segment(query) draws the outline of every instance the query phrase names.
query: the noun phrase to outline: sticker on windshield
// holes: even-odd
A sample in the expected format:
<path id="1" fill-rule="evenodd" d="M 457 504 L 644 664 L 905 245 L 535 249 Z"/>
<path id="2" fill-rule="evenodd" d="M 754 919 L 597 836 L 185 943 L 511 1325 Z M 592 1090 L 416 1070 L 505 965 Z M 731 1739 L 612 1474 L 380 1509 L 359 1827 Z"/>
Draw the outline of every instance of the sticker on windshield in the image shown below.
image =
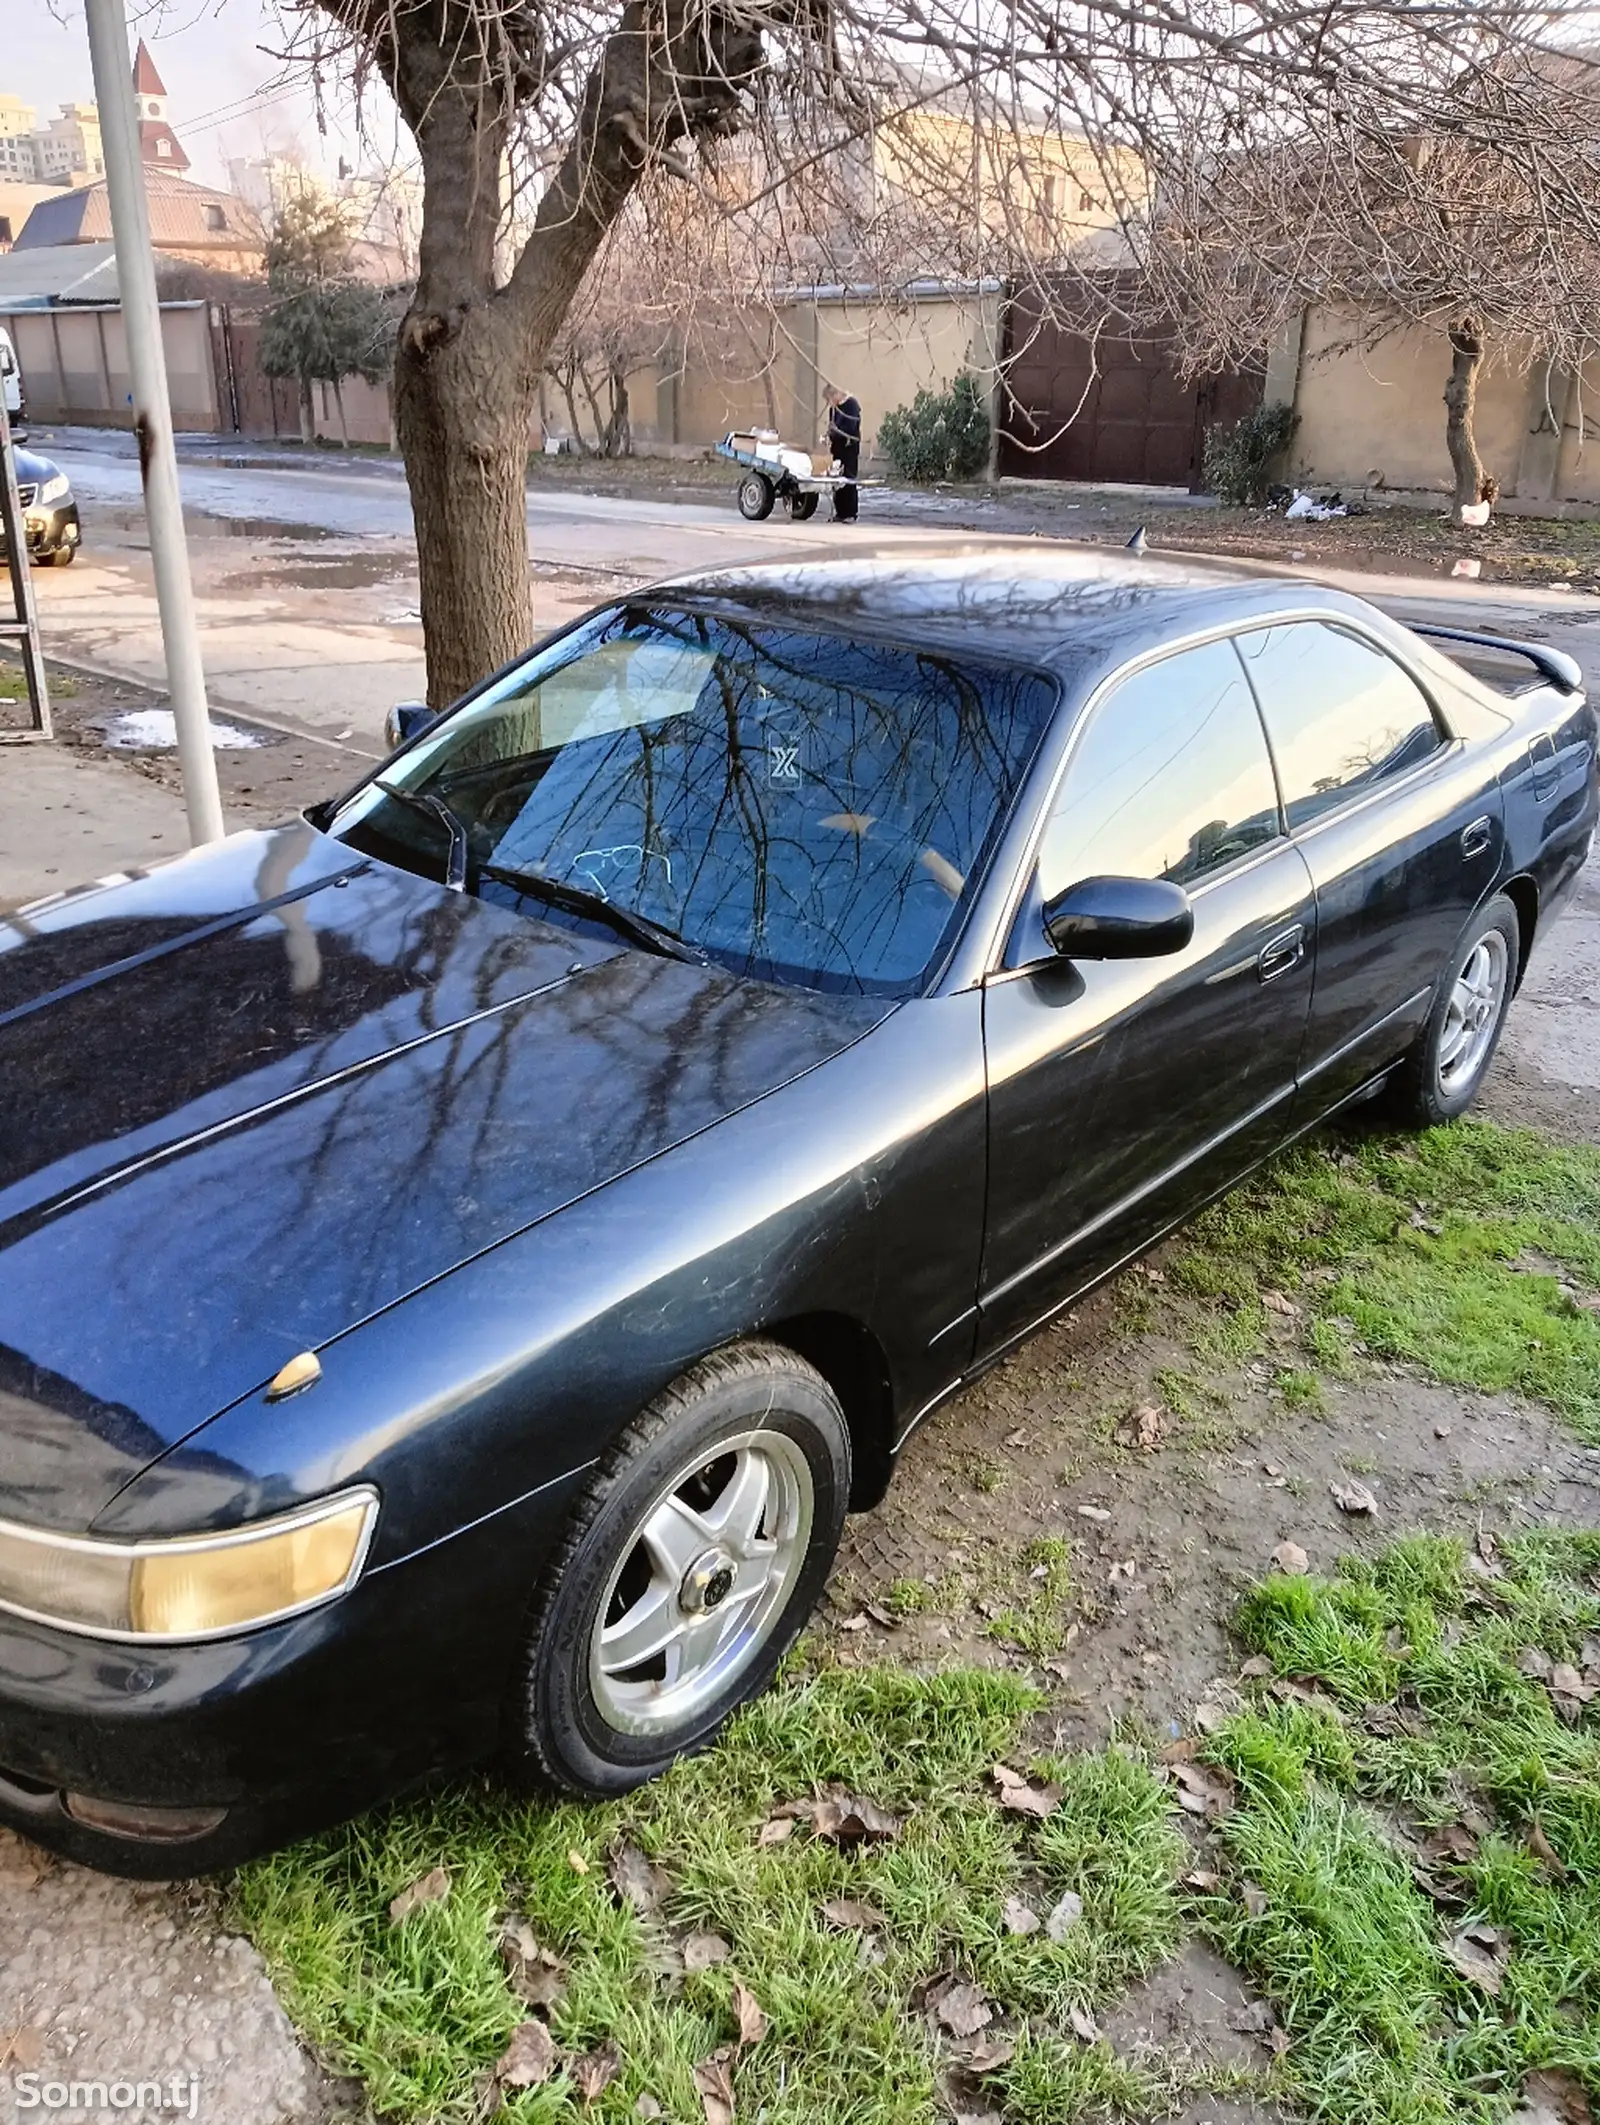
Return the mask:
<path id="1" fill-rule="evenodd" d="M 779 786 L 796 787 L 802 782 L 800 739 L 792 734 L 768 732 L 767 742 L 768 783 Z"/>

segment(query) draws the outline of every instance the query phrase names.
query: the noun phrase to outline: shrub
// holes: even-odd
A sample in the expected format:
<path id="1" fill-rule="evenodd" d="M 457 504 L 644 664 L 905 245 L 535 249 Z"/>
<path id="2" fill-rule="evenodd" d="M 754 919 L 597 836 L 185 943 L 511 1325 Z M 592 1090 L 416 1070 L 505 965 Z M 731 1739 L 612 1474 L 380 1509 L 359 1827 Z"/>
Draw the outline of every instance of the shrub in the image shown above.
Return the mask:
<path id="1" fill-rule="evenodd" d="M 1207 431 L 1203 456 L 1203 476 L 1206 487 L 1225 503 L 1241 506 L 1265 502 L 1271 468 L 1289 447 L 1300 420 L 1287 404 L 1262 405 L 1231 427 L 1214 426 Z"/>
<path id="2" fill-rule="evenodd" d="M 978 475 L 987 464 L 990 448 L 991 424 L 986 398 L 976 378 L 966 373 L 957 376 L 948 391 L 936 393 L 920 388 L 910 406 L 895 409 L 884 416 L 878 429 L 878 445 L 899 477 L 920 482 L 969 479 Z"/>

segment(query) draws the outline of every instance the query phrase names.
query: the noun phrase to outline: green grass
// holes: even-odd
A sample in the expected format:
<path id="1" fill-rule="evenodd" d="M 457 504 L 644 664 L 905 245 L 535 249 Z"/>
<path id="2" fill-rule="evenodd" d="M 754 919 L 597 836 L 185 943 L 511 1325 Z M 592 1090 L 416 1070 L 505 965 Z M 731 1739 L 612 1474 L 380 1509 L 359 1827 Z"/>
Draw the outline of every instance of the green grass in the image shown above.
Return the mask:
<path id="1" fill-rule="evenodd" d="M 1336 1580 L 1271 1579 L 1245 1600 L 1240 1635 L 1283 1676 L 1323 1687 L 1326 1704 L 1262 1695 L 1212 1739 L 1207 1753 L 1235 1777 L 1237 1805 L 1217 1831 L 1232 1880 L 1200 1908 L 1215 1943 L 1270 1996 L 1293 2043 L 1284 2063 L 1289 2085 L 1311 2112 L 1341 2125 L 1414 2125 L 1506 2117 L 1530 2071 L 1570 2071 L 1600 2096 L 1600 1725 L 1590 1711 L 1569 1726 L 1542 1684 L 1522 1671 L 1528 1647 L 1573 1662 L 1600 1625 L 1600 1537 L 1543 1535 L 1506 1543 L 1496 1578 L 1470 1572 L 1463 1543 L 1420 1536 L 1397 1542 L 1374 1562 L 1348 1561 Z M 1440 1950 L 1452 1931 L 1480 1920 L 1497 1927 L 1508 1949 L 1498 1998 L 1461 1976 Z M 1424 1847 L 1430 1831 L 1470 1825 L 1462 1856 L 1441 1860 Z M 1246 1881 L 1263 1893 L 1248 1910 L 1238 1891 Z M 1438 1885 L 1441 1903 L 1418 1882 L 1417 1866 Z"/>
<path id="2" fill-rule="evenodd" d="M 1547 1403 L 1591 1443 L 1600 1442 L 1600 1315 L 1579 1302 L 1600 1292 L 1600 1153 L 1590 1147 L 1556 1148 L 1534 1133 L 1466 1121 L 1416 1137 L 1320 1138 L 1284 1157 L 1199 1219 L 1170 1270 L 1171 1284 L 1194 1305 L 1190 1336 L 1198 1355 L 1212 1363 L 1237 1363 L 1264 1348 L 1270 1317 L 1260 1301 L 1263 1288 L 1285 1288 L 1303 1311 L 1306 1352 L 1330 1375 L 1350 1377 L 1358 1343 L 1377 1356 L 1411 1362 L 1443 1381 L 1490 1392 L 1513 1391 Z M 1316 1406 L 1316 1375 L 1293 1366 L 1278 1377 L 1290 1405 Z"/>
<path id="3" fill-rule="evenodd" d="M 20 666 L 0 661 L 0 701 L 22 701 L 28 698 L 26 678 Z M 72 699 L 79 691 L 79 682 L 69 673 L 53 670 L 48 673 L 49 691 L 54 698 Z"/>
<path id="4" fill-rule="evenodd" d="M 551 2015 L 557 2045 L 574 2054 L 610 2041 L 622 2054 L 623 2072 L 585 2115 L 621 2121 L 648 2090 L 672 2119 L 700 2119 L 692 2067 L 734 2034 L 733 1981 L 744 1981 L 771 2019 L 771 2033 L 734 2068 L 740 2115 L 782 2125 L 853 2119 L 884 2125 L 933 2125 L 937 2057 L 925 2018 L 911 2004 L 918 1981 L 955 1969 L 980 1985 L 1020 2044 L 1011 2068 L 1018 2117 L 1041 2116 L 1042 2091 L 1062 2074 L 1103 2099 L 1127 2077 L 1103 2044 L 1056 2058 L 1057 2033 L 1071 2007 L 1092 2012 L 1178 1944 L 1184 1924 L 1175 1882 L 1187 1859 L 1164 1789 L 1141 1754 L 1118 1748 L 1032 1768 L 1062 1784 L 1060 1808 L 1042 1823 L 999 1809 L 987 1769 L 997 1758 L 1028 1767 L 1020 1726 L 1039 1700 L 1013 1678 L 967 1670 L 935 1675 L 836 1669 L 789 1679 L 739 1717 L 719 1746 L 637 1795 L 603 1808 L 519 1803 L 484 1788 L 381 1814 L 245 1870 L 236 1901 L 300 2027 L 343 2069 L 360 2074 L 379 2113 L 403 2120 L 466 2120 L 522 2009 L 508 1988 L 495 1945 L 506 1913 L 521 1915 L 568 1966 L 568 1993 Z M 845 1854 L 802 1827 L 783 1845 L 760 1846 L 756 1835 L 774 1805 L 835 1781 L 905 1815 L 900 1838 Z M 619 1841 L 635 1841 L 671 1879 L 670 1898 L 649 1922 L 620 1905 L 607 1880 L 607 1852 Z M 1007 1931 L 1001 1909 L 1014 1896 L 1044 1916 L 1068 1888 L 1082 1898 L 1083 1916 L 1059 1941 Z M 672 1975 L 671 1941 L 702 1928 L 731 1942 L 732 1961 L 686 1977 Z M 563 2077 L 509 2101 L 505 2115 L 519 2121 L 577 2117 L 582 2105 Z M 451 1870 L 451 1895 L 392 1926 L 387 1905 L 402 1887 L 443 1862 Z M 874 1904 L 886 1923 L 874 1937 L 831 1928 L 819 1906 L 838 1896 Z M 1165 2107 L 1160 2073 L 1138 2075 L 1141 2115 Z"/>

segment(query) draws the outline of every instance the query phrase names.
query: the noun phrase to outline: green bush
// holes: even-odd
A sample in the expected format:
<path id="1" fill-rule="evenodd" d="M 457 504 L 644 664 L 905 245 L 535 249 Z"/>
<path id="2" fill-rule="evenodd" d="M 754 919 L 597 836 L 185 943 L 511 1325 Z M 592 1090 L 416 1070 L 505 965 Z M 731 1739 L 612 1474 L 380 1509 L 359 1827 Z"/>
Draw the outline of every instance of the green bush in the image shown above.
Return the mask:
<path id="1" fill-rule="evenodd" d="M 884 416 L 878 429 L 878 445 L 898 476 L 917 482 L 971 479 L 983 471 L 990 455 L 991 423 L 985 395 L 975 377 L 961 373 L 946 392 L 936 393 L 920 388 L 910 406 L 895 409 Z"/>
<path id="2" fill-rule="evenodd" d="M 1214 426 L 1207 431 L 1203 457 L 1203 476 L 1206 487 L 1225 503 L 1241 506 L 1264 503 L 1272 466 L 1288 449 L 1300 420 L 1287 404 L 1262 405 L 1231 427 Z"/>

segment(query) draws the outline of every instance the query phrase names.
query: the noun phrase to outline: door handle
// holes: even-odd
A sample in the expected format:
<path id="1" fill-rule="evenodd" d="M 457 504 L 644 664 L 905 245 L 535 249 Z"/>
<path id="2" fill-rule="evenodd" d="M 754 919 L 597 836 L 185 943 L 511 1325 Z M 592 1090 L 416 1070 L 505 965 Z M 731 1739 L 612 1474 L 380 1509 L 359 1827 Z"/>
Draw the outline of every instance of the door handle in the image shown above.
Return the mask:
<path id="1" fill-rule="evenodd" d="M 1305 933 L 1303 925 L 1295 924 L 1272 938 L 1261 948 L 1257 960 L 1258 976 L 1264 983 L 1289 971 L 1302 962 L 1305 955 Z"/>
<path id="2" fill-rule="evenodd" d="M 1485 815 L 1473 820 L 1462 830 L 1459 842 L 1462 858 L 1470 859 L 1482 854 L 1490 847 L 1493 836 L 1493 822 L 1489 816 Z"/>

